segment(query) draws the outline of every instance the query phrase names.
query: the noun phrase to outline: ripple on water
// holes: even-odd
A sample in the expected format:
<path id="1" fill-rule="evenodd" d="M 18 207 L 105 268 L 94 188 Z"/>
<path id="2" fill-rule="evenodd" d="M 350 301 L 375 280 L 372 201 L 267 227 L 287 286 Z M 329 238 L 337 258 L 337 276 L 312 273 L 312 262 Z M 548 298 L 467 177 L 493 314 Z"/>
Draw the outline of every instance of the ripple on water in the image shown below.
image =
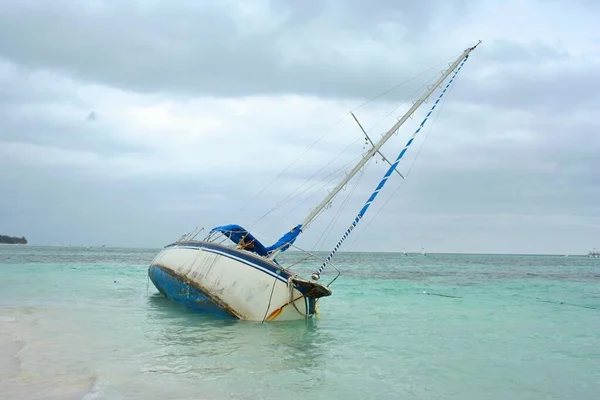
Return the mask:
<path id="1" fill-rule="evenodd" d="M 363 398 L 416 399 L 593 398 L 600 389 L 600 328 L 600 296 L 598 266 L 587 259 L 525 256 L 434 255 L 405 257 L 391 254 L 339 254 L 336 263 L 343 273 L 333 287 L 333 296 L 323 299 L 318 318 L 305 322 L 261 324 L 222 320 L 195 314 L 165 299 L 150 285 L 146 295 L 147 266 L 155 251 L 29 248 L 0 255 L 3 278 L 0 282 L 0 320 L 2 376 L 0 390 L 14 398 L 34 398 L 42 392 L 61 399 L 171 398 L 272 399 L 301 396 L 313 399 Z M 314 266 L 306 264 L 297 268 L 308 273 Z M 298 256 L 287 254 L 288 261 Z"/>

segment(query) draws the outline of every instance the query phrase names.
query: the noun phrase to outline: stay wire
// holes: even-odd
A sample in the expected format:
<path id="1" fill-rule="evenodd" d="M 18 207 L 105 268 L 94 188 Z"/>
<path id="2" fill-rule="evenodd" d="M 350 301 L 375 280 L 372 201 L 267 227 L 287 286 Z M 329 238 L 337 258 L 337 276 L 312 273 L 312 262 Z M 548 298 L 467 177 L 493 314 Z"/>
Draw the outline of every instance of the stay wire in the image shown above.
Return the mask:
<path id="1" fill-rule="evenodd" d="M 366 131 L 371 131 L 376 126 L 381 123 L 384 119 L 388 117 L 392 114 L 405 103 L 407 102 L 414 96 L 421 91 L 422 87 L 423 87 L 427 86 L 430 82 L 437 78 L 435 76 L 431 78 L 430 79 L 430 80 L 424 84 L 419 88 L 412 93 L 406 100 L 401 102 L 398 106 L 394 108 L 370 128 Z M 350 147 L 360 139 L 357 139 L 356 141 L 352 143 L 349 147 L 345 149 L 342 153 L 344 152 Z M 327 164 L 320 170 L 316 172 L 318 173 L 319 172 L 325 167 L 331 163 L 331 162 Z M 316 193 L 312 193 L 306 200 L 314 195 Z M 433 67 L 428 70 L 430 70 L 436 67 Z M 351 111 L 353 111 L 360 107 L 358 107 L 353 110 Z M 302 187 L 306 182 L 301 185 Z M 298 206 L 294 209 L 294 210 L 298 208 Z M 316 175 L 316 173 L 312 176 Z M 308 179 L 310 180 L 312 177 Z"/>
<path id="2" fill-rule="evenodd" d="M 274 178 L 246 203 L 242 207 L 238 212 L 242 212 L 245 208 L 258 198 L 262 193 L 276 181 L 287 171 L 294 165 L 309 151 L 335 128 L 346 116 L 342 116 L 337 122 L 310 146 L 290 164 Z M 450 57 L 445 60 L 429 68 L 407 80 L 398 84 L 374 97 L 354 108 L 350 111 L 354 111 L 364 106 L 410 82 L 432 70 L 438 67 L 442 64 L 453 58 L 454 57 Z M 399 106 L 387 115 L 384 118 L 388 116 L 398 108 Z M 369 131 L 375 127 L 373 126 Z M 330 164 L 329 162 L 325 167 Z M 320 170 L 317 173 L 321 171 L 324 167 Z"/>
<path id="3" fill-rule="evenodd" d="M 444 97 L 441 104 L 439 109 L 438 109 L 428 130 L 421 145 L 418 150 L 416 155 L 405 176 L 407 179 L 413 167 L 424 146 L 426 141 L 432 130 L 448 99 L 451 92 L 456 84 L 457 79 L 455 79 L 452 86 L 450 86 L 448 93 L 448 97 Z M 386 206 L 389 202 L 397 193 L 401 189 L 403 185 L 403 181 L 401 181 L 396 188 L 384 203 L 373 216 L 360 232 L 358 232 L 351 244 L 348 247 L 349 249 L 353 247 L 360 237 L 362 233 L 366 231 L 372 222 L 376 219 L 379 214 Z"/>
<path id="4" fill-rule="evenodd" d="M 329 165 L 356 143 L 359 139 L 357 139 L 333 159 L 332 159 L 298 187 L 264 215 L 258 218 L 253 224 L 257 223 L 278 208 L 297 197 L 309 189 L 315 186 L 315 184 L 295 195 L 293 194 L 302 187 Z M 371 131 L 376 126 L 396 111 L 403 104 L 411 99 L 416 94 L 420 92 L 422 88 L 428 85 L 432 81 L 436 79 L 435 75 L 428 81 L 410 95 L 406 100 L 402 102 L 383 117 L 369 129 L 366 131 Z M 313 193 L 299 205 L 289 212 L 291 212 L 297 209 L 302 204 L 316 193 Z M 420 74 L 421 75 L 435 67 L 435 66 Z M 359 108 L 360 106 L 352 110 L 353 111 Z M 317 184 L 323 181 L 321 179 Z M 293 195 L 294 197 L 288 198 Z M 398 88 L 401 85 L 397 85 Z"/>
<path id="5" fill-rule="evenodd" d="M 414 165 L 417 159 L 425 145 L 426 142 L 439 116 L 444 108 L 448 98 L 450 98 L 450 95 L 457 83 L 460 79 L 462 75 L 458 75 L 455 79 L 452 86 L 451 85 L 448 92 L 448 96 L 443 99 L 440 107 L 436 114 L 435 118 L 433 120 L 427 133 L 424 138 L 424 139 L 415 156 L 408 170 L 407 169 L 406 177 L 408 177 L 411 172 Z"/>
<path id="6" fill-rule="evenodd" d="M 251 225 L 252 226 L 259 222 L 271 213 L 311 188 L 327 179 L 331 174 L 329 175 L 300 192 L 296 194 L 296 192 L 312 179 L 319 173 L 344 153 L 358 141 L 360 140 L 360 138 L 355 140 L 352 144 L 347 147 L 340 153 L 317 171 L 316 172 L 282 200 L 264 214 L 255 220 Z M 347 167 L 348 163 L 342 167 L 332 173 L 333 174 L 338 173 Z M 358 157 L 353 160 L 354 162 Z"/>
<path id="7" fill-rule="evenodd" d="M 355 182 L 354 185 L 340 206 L 340 207 L 319 238 L 313 247 L 313 252 L 319 244 L 323 244 L 329 237 L 335 225 L 339 219 L 344 209 L 347 205 L 354 192 L 372 160 L 372 157 L 365 165 L 362 170 L 358 178 Z"/>
<path id="8" fill-rule="evenodd" d="M 322 179 L 318 182 L 312 185 L 303 191 L 303 193 L 307 191 L 315 186 L 320 183 L 324 184 L 317 190 L 316 190 L 305 199 L 297 205 L 289 212 L 290 214 L 297 210 L 300 206 L 304 205 L 307 201 L 320 191 L 333 182 L 333 180 L 337 178 L 343 171 L 351 165 L 355 163 L 361 156 L 357 156 L 351 161 L 346 164 L 342 167 Z"/>
<path id="9" fill-rule="evenodd" d="M 461 53 L 457 53 L 452 56 L 447 58 L 439 63 L 405 81 L 400 83 L 378 95 L 365 102 L 350 111 L 354 111 L 364 106 L 393 91 L 411 81 L 438 67 L 443 64 L 448 62 L 448 60 L 451 60 L 457 57 Z"/>
<path id="10" fill-rule="evenodd" d="M 311 145 L 299 156 L 264 187 L 254 196 L 247 202 L 244 205 L 238 212 L 241 212 L 265 191 L 269 187 L 278 179 L 288 170 L 294 165 L 319 142 L 333 130 L 336 126 L 340 124 L 344 117 L 340 117 L 340 119 L 328 130 L 319 138 Z"/>

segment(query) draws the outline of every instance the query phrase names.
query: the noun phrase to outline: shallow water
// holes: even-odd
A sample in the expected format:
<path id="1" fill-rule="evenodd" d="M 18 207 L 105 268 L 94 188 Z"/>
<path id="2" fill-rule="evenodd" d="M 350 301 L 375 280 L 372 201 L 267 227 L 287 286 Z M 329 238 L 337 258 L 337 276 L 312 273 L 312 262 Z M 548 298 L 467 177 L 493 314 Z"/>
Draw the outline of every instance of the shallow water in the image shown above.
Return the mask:
<path id="1" fill-rule="evenodd" d="M 600 260 L 583 257 L 470 255 L 421 255 L 339 253 L 334 260 L 343 273 L 333 286 L 334 295 L 321 301 L 319 317 L 306 321 L 264 324 L 226 321 L 191 313 L 159 295 L 147 278 L 147 266 L 158 249 L 100 249 L 0 246 L 0 399 L 273 399 L 290 398 L 325 399 L 596 399 L 600 390 Z M 313 266 L 302 265 L 297 269 L 309 273 Z"/>

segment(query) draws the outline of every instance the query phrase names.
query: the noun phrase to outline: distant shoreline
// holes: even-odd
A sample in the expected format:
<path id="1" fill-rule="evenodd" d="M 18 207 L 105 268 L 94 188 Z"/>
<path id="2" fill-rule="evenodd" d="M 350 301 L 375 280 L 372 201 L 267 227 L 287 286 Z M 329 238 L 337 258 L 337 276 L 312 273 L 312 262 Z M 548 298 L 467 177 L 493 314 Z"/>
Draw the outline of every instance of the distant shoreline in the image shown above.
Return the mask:
<path id="1" fill-rule="evenodd" d="M 514 256 L 520 257 L 537 256 L 575 258 L 589 258 L 585 253 L 570 253 L 565 257 L 566 253 L 511 253 L 507 252 L 503 253 L 465 252 L 428 252 L 426 256 L 421 255 L 420 251 L 413 252 L 407 252 L 405 258 L 421 259 L 430 256 L 444 256 L 448 255 L 455 256 L 505 256 L 509 257 Z M 100 250 L 108 251 L 119 250 L 148 251 L 158 252 L 164 248 L 161 246 L 112 246 L 90 245 L 68 245 L 46 244 L 28 244 L 22 244 L 23 245 L 34 248 L 54 248 L 80 250 L 91 250 L 95 251 Z M 351 250 L 349 251 L 341 251 L 337 254 L 379 254 L 402 255 L 402 251 L 361 251 Z M 302 254 L 302 251 L 289 249 L 286 253 L 297 254 Z M 315 254 L 328 255 L 328 251 L 323 250 L 321 251 L 316 251 Z M 0 243 L 0 246 L 4 244 L 14 246 L 15 244 Z"/>
<path id="2" fill-rule="evenodd" d="M 25 245 L 28 244 L 27 238 L 23 237 L 15 237 L 4 235 L 0 235 L 0 244 L 14 245 L 17 244 Z"/>

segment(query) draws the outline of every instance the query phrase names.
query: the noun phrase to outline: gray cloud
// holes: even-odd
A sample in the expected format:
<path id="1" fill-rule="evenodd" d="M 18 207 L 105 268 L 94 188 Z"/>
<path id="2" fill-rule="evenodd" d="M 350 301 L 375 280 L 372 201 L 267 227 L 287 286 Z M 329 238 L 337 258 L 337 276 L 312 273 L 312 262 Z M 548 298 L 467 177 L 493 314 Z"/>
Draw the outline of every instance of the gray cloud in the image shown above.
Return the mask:
<path id="1" fill-rule="evenodd" d="M 597 107 L 599 99 L 596 94 L 600 88 L 600 74 L 597 63 L 590 63 L 582 59 L 574 57 L 565 58 L 556 56 L 543 63 L 543 56 L 532 62 L 523 59 L 522 63 L 511 63 L 509 59 L 502 69 L 493 75 L 483 79 L 470 77 L 463 80 L 456 96 L 458 100 L 474 103 L 485 104 L 503 109 L 524 110 L 530 113 L 549 113 L 560 112 L 571 113 L 578 110 L 582 107 Z M 515 47 L 514 57 L 520 52 L 528 52 L 528 48 L 520 47 Z M 498 54 L 492 54 L 493 58 L 502 57 L 505 50 L 501 49 Z"/>
<path id="2" fill-rule="evenodd" d="M 102 7 L 67 1 L 54 2 L 51 7 L 36 2 L 5 5 L 0 30 L 0 54 L 23 65 L 35 68 L 50 68 L 85 79 L 142 92 L 168 91 L 174 93 L 229 96 L 251 94 L 293 93 L 338 96 L 361 96 L 374 90 L 378 92 L 399 81 L 397 76 L 414 68 L 406 59 L 418 55 L 439 62 L 458 53 L 471 42 L 459 43 L 460 48 L 434 56 L 419 49 L 428 25 L 434 21 L 430 13 L 432 6 L 449 18 L 464 12 L 466 2 L 453 3 L 451 8 L 441 1 L 427 4 L 415 2 L 386 0 L 371 2 L 314 1 L 295 3 L 276 1 L 271 8 L 262 3 L 223 2 L 181 3 L 158 3 L 151 7 L 139 7 L 123 2 L 110 2 Z M 419 40 L 412 46 L 407 39 Z"/>
<path id="3" fill-rule="evenodd" d="M 432 251 L 583 252 L 595 245 L 600 219 L 600 142 L 596 112 L 598 105 L 598 55 L 586 47 L 595 40 L 582 8 L 575 3 L 525 2 L 514 16 L 490 2 L 432 3 L 379 1 L 375 2 L 238 2 L 173 6 L 167 2 L 143 6 L 120 2 L 98 5 L 62 1 L 47 5 L 36 2 L 0 4 L 0 198 L 1 233 L 24 235 L 36 243 L 160 246 L 195 227 L 237 222 L 248 225 L 272 208 L 345 147 L 358 140 L 348 151 L 314 179 L 311 184 L 360 155 L 362 138 L 348 114 L 335 132 L 326 137 L 258 198 L 247 204 L 263 187 L 327 130 L 341 114 L 384 90 L 460 52 L 475 39 L 484 39 L 450 92 L 438 118 L 432 118 L 399 167 L 406 174 L 418 154 L 408 179 L 380 213 L 376 214 L 401 181 L 395 175 L 348 243 L 353 250 L 418 250 L 422 245 Z M 334 183 L 307 191 L 252 227 L 269 242 L 297 223 Z M 387 169 L 382 162 L 371 164 L 322 249 L 330 250 Z M 439 70 L 435 68 L 423 76 L 356 111 L 364 125 L 370 127 Z M 394 159 L 432 103 L 427 104 L 384 149 L 387 156 Z M 311 248 L 351 189 L 352 184 L 298 244 Z M 370 132 L 376 138 L 408 105 L 403 105 Z M 558 33 L 570 31 L 569 47 L 546 34 L 553 22 Z M 582 18 L 567 23 L 563 17 L 547 18 L 563 6 Z M 520 18 L 530 18 L 530 26 L 495 30 L 502 16 L 505 26 Z M 434 126 L 423 149 L 419 150 L 430 127 Z M 98 115 L 95 121 L 86 120 L 91 111 Z"/>

